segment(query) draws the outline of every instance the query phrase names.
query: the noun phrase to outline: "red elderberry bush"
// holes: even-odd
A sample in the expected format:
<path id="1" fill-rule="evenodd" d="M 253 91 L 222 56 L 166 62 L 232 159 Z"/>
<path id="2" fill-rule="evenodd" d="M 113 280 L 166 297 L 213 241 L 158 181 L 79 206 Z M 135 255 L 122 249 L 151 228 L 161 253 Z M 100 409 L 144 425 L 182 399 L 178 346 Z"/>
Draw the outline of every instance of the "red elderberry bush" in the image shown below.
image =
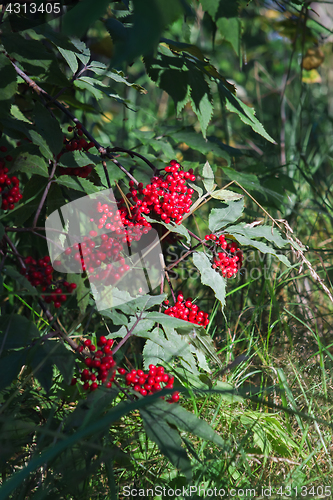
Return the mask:
<path id="1" fill-rule="evenodd" d="M 208 313 L 201 311 L 197 305 L 193 303 L 191 298 L 185 299 L 181 292 L 177 297 L 177 301 L 174 306 L 172 306 L 164 310 L 164 314 L 174 317 L 205 327 L 209 324 Z M 165 306 L 169 305 L 169 301 L 168 300 L 164 301 Z"/>
<path id="2" fill-rule="evenodd" d="M 205 235 L 205 240 L 213 242 L 216 245 L 213 249 L 213 259 L 212 268 L 221 273 L 223 277 L 230 278 L 236 275 L 242 265 L 243 259 L 243 254 L 236 242 L 227 243 L 224 235 L 217 236 L 216 234 Z"/>
<path id="3" fill-rule="evenodd" d="M 6 161 L 8 162 L 12 161 L 12 156 L 8 155 L 4 158 L 0 158 L 0 193 L 2 197 L 2 201 L 1 208 L 4 210 L 13 210 L 15 207 L 15 203 L 17 203 L 22 199 L 22 195 L 19 188 L 19 179 L 15 176 L 9 177 L 7 174 L 9 170 L 6 166 Z M 6 152 L 7 150 L 6 146 L 1 146 L 1 152 Z"/>
<path id="4" fill-rule="evenodd" d="M 31 284 L 36 287 L 40 286 L 43 293 L 44 292 L 49 292 L 49 295 L 41 295 L 47 304 L 53 302 L 55 307 L 58 308 L 68 299 L 66 293 L 72 293 L 77 286 L 75 283 L 69 283 L 65 281 L 57 280 L 53 280 L 53 268 L 50 264 L 50 256 L 45 256 L 37 261 L 31 256 L 27 256 L 24 261 L 27 269 L 21 269 L 21 274 L 25 275 Z"/>

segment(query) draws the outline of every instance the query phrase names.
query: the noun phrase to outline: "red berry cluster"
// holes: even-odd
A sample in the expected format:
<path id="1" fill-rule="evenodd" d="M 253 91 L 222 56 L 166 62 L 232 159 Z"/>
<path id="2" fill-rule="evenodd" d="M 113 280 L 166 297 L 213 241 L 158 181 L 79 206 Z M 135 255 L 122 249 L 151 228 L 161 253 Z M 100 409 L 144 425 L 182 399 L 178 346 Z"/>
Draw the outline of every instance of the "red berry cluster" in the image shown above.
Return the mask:
<path id="1" fill-rule="evenodd" d="M 59 167 L 59 175 L 70 175 L 79 177 L 83 178 L 87 178 L 93 169 L 93 165 L 85 165 L 87 166 L 76 168 L 71 168 Z"/>
<path id="2" fill-rule="evenodd" d="M 90 237 L 85 236 L 82 243 L 77 243 L 65 250 L 63 258 L 65 267 L 70 259 L 74 259 L 81 262 L 82 269 L 90 273 L 89 281 L 103 282 L 104 285 L 112 285 L 119 280 L 122 275 L 130 269 L 126 263 L 124 258 L 121 254 L 125 245 L 131 246 L 132 241 L 139 241 L 143 234 L 147 234 L 151 228 L 151 224 L 149 223 L 138 213 L 128 214 L 126 207 L 121 206 L 121 202 L 111 205 L 105 203 L 97 202 L 96 209 L 97 214 L 89 220 L 96 223 L 98 229 L 104 228 L 113 233 L 109 235 L 105 233 L 97 237 L 98 233 L 94 229 L 89 232 Z M 102 263 L 105 264 L 105 268 L 94 273 L 96 268 L 100 268 Z M 56 261 L 55 264 L 60 265 L 62 261 Z"/>
<path id="3" fill-rule="evenodd" d="M 114 340 L 101 336 L 97 342 L 98 350 L 96 350 L 96 346 L 92 343 L 90 339 L 86 339 L 77 349 L 79 353 L 83 352 L 86 347 L 90 352 L 90 356 L 84 359 L 84 363 L 86 366 L 81 373 L 80 379 L 83 384 L 83 389 L 93 391 L 97 389 L 99 385 L 104 385 L 108 388 L 111 388 L 117 374 L 125 377 L 125 385 L 131 387 L 143 396 L 151 395 L 165 388 L 173 389 L 174 377 L 165 373 L 162 366 L 149 365 L 149 372 L 147 373 L 141 370 L 134 370 L 128 371 L 124 368 L 118 368 L 116 371 L 116 364 L 111 350 Z M 177 402 L 179 399 L 179 391 L 173 393 L 169 402 Z M 78 379 L 74 377 L 70 385 L 75 385 Z"/>
<path id="4" fill-rule="evenodd" d="M 77 349 L 80 354 L 86 347 L 90 352 L 92 356 L 85 358 L 84 362 L 86 366 L 86 368 L 82 370 L 80 379 L 83 383 L 83 389 L 93 391 L 97 389 L 98 385 L 104 385 L 108 388 L 111 388 L 116 374 L 115 369 L 116 363 L 113 358 L 112 350 L 112 346 L 114 342 L 111 338 L 107 340 L 105 336 L 101 336 L 96 344 L 100 349 L 96 350 L 96 346 L 92 343 L 90 339 L 86 339 Z M 72 385 L 76 384 L 76 379 L 72 379 Z"/>
<path id="5" fill-rule="evenodd" d="M 175 305 L 164 310 L 164 314 L 174 317 L 202 326 L 205 328 L 209 324 L 208 313 L 201 311 L 197 305 L 193 303 L 191 298 L 184 300 L 184 296 L 181 292 L 177 297 L 177 301 Z M 169 300 L 165 300 L 164 303 L 166 306 L 169 305 Z"/>
<path id="6" fill-rule="evenodd" d="M 214 242 L 216 246 L 213 250 L 213 255 L 214 253 L 212 268 L 220 271 L 224 278 L 225 277 L 230 278 L 236 275 L 239 269 L 241 268 L 243 259 L 243 254 L 236 242 L 227 243 L 224 235 L 217 236 L 216 234 L 205 235 L 205 240 Z"/>
<path id="7" fill-rule="evenodd" d="M 171 160 L 169 165 L 165 167 L 165 174 L 152 177 L 151 182 L 144 188 L 141 182 L 136 189 L 133 181 L 130 181 L 130 193 L 126 196 L 136 204 L 130 209 L 137 212 L 145 214 L 151 213 L 159 216 L 166 223 L 173 221 L 180 224 L 185 214 L 189 212 L 192 200 L 193 189 L 186 186 L 186 180 L 196 181 L 191 168 L 188 172 L 183 171 L 181 165 L 175 160 Z M 138 199 L 138 195 L 143 195 L 142 200 Z"/>
<path id="8" fill-rule="evenodd" d="M 64 262 L 56 260 L 55 265 L 63 264 L 66 266 L 70 258 L 81 262 L 82 269 L 89 272 L 89 276 L 90 282 L 96 281 L 98 283 L 103 281 L 103 285 L 112 285 L 121 278 L 124 273 L 129 271 L 130 267 L 125 263 L 125 259 L 121 255 L 124 246 L 115 238 L 109 238 L 108 234 L 103 234 L 97 239 L 97 232 L 92 230 L 89 235 L 95 238 L 83 237 L 83 242 L 74 244 L 72 248 L 67 248 L 64 253 Z M 99 269 L 96 272 L 96 268 L 100 268 L 102 263 L 105 265 L 103 270 Z M 116 267 L 115 263 L 119 264 Z"/>
<path id="9" fill-rule="evenodd" d="M 152 363 L 149 367 L 149 372 L 146 373 L 142 370 L 133 370 L 126 372 L 125 368 L 118 368 L 118 373 L 125 376 L 125 381 L 126 385 L 132 387 L 137 392 L 144 396 L 150 395 L 164 389 L 173 389 L 174 377 L 164 372 L 164 367 L 160 366 L 156 367 Z M 167 400 L 170 402 L 177 402 L 179 399 L 179 392 L 177 391 L 172 394 L 171 399 Z"/>
<path id="10" fill-rule="evenodd" d="M 18 201 L 23 198 L 19 188 L 19 179 L 15 176 L 9 177 L 7 174 L 9 170 L 6 166 L 6 161 L 10 163 L 13 159 L 12 156 L 8 155 L 4 158 L 0 158 L 0 192 L 2 197 L 2 201 L 1 208 L 4 210 L 13 210 L 15 206 L 15 203 L 20 202 Z M 8 150 L 6 146 L 1 146 L 0 151 L 4 153 Z"/>
<path id="11" fill-rule="evenodd" d="M 50 295 L 42 296 L 46 303 L 50 303 L 53 302 L 55 307 L 57 308 L 61 307 L 61 304 L 67 300 L 66 292 L 71 293 L 78 286 L 74 283 L 69 283 L 65 281 L 53 281 L 53 268 L 50 264 L 50 257 L 46 256 L 37 261 L 31 256 L 27 256 L 24 261 L 26 265 L 26 269 L 21 269 L 21 274 L 25 275 L 31 284 L 36 287 L 41 286 L 42 292 L 49 291 Z"/>

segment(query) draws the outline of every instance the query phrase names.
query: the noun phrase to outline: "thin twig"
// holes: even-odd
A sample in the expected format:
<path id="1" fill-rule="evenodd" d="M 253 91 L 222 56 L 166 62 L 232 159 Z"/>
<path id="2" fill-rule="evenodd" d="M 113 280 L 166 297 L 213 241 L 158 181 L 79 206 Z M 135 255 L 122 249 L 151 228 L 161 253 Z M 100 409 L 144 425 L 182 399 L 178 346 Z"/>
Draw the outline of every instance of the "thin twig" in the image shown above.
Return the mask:
<path id="1" fill-rule="evenodd" d="M 50 175 L 48 179 L 48 182 L 46 186 L 43 194 L 37 209 L 33 222 L 33 227 L 34 229 L 37 224 L 37 222 L 41 211 L 43 207 L 50 188 L 56 170 L 57 164 L 57 162 L 54 162 L 52 168 Z"/>
<path id="2" fill-rule="evenodd" d="M 35 82 L 30 78 L 11 60 L 12 65 L 19 76 L 40 96 L 42 96 L 53 104 L 57 107 L 76 124 L 81 122 L 63 105 L 57 100 L 53 98 Z M 99 152 L 102 157 L 107 157 L 119 168 L 132 180 L 137 184 L 139 184 L 132 175 L 114 158 L 112 154 L 97 141 L 81 123 L 81 130 L 85 135 L 95 146 Z"/>
<path id="3" fill-rule="evenodd" d="M 134 324 L 131 328 L 127 333 L 123 339 L 118 343 L 112 351 L 113 356 L 124 344 L 132 334 L 133 331 L 139 322 L 142 318 L 143 311 L 141 311 Z"/>

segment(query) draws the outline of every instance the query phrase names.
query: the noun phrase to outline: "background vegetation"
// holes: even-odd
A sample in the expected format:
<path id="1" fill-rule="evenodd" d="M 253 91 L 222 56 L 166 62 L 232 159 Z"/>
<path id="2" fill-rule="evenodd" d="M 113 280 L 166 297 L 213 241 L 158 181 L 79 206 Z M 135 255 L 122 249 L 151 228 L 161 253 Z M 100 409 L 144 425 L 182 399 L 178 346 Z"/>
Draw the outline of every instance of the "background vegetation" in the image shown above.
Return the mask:
<path id="1" fill-rule="evenodd" d="M 1 499 L 125 499 L 124 487 L 173 489 L 191 486 L 207 489 L 255 488 L 257 498 L 265 498 L 261 488 L 272 488 L 270 498 L 331 498 L 332 477 L 332 259 L 332 31 L 332 7 L 328 2 L 280 1 L 135 0 L 118 2 L 88 1 L 61 3 L 61 15 L 10 11 L 7 4 L 1 4 L 0 107 L 1 152 L 10 174 L 18 177 L 23 197 L 13 210 L 1 209 L 0 428 Z M 214 209 L 223 209 L 217 229 L 223 230 L 238 241 L 244 254 L 243 267 L 234 279 L 204 279 L 208 268 L 190 255 L 171 270 L 173 263 L 199 242 L 176 233 L 162 244 L 173 290 L 196 299 L 199 307 L 210 314 L 206 333 L 197 328 L 198 343 L 193 343 L 187 358 L 174 355 L 169 338 L 187 345 L 191 328 L 162 319 L 159 332 L 148 319 L 117 352 L 116 363 L 130 369 L 147 368 L 151 362 L 162 364 L 175 376 L 175 388 L 181 392 L 180 402 L 169 406 L 157 397 L 130 399 L 117 386 L 88 393 L 70 381 L 82 368 L 82 359 L 75 349 L 82 339 L 123 338 L 135 315 L 156 311 L 170 290 L 167 280 L 155 304 L 135 302 L 132 308 L 97 312 L 86 275 L 59 275 L 78 286 L 58 310 L 43 301 L 40 292 L 19 273 L 28 254 L 37 259 L 49 254 L 43 228 L 47 216 L 67 202 L 108 187 L 128 189 L 127 171 L 146 185 L 153 173 L 146 160 L 161 170 L 174 157 L 185 169 L 194 168 L 196 196 L 226 187 L 233 192 L 210 197 L 177 230 L 203 238 L 212 231 L 211 218 Z M 85 137 L 97 146 L 86 152 L 68 152 L 65 160 L 57 157 L 74 119 L 83 125 Z M 88 164 L 94 167 L 87 179 L 65 174 L 58 169 L 79 168 Z M 243 223 L 250 224 L 250 233 L 244 234 Z M 206 498 L 193 490 L 191 498 Z"/>

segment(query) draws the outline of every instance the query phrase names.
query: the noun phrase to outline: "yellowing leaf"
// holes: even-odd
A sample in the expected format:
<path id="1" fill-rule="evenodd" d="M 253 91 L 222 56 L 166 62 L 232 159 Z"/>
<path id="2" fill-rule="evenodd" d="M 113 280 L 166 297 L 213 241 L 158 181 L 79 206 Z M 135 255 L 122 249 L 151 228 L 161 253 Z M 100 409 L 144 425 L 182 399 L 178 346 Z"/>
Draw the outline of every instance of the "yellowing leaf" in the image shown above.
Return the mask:
<path id="1" fill-rule="evenodd" d="M 322 81 L 322 79 L 320 75 L 316 69 L 312 69 L 311 71 L 303 71 L 302 80 L 302 82 L 309 84 L 317 83 L 321 83 Z"/>
<path id="2" fill-rule="evenodd" d="M 323 52 L 320 47 L 317 47 L 313 48 L 309 48 L 302 61 L 302 66 L 305 70 L 309 71 L 313 69 L 318 68 L 323 62 L 325 57 Z"/>

